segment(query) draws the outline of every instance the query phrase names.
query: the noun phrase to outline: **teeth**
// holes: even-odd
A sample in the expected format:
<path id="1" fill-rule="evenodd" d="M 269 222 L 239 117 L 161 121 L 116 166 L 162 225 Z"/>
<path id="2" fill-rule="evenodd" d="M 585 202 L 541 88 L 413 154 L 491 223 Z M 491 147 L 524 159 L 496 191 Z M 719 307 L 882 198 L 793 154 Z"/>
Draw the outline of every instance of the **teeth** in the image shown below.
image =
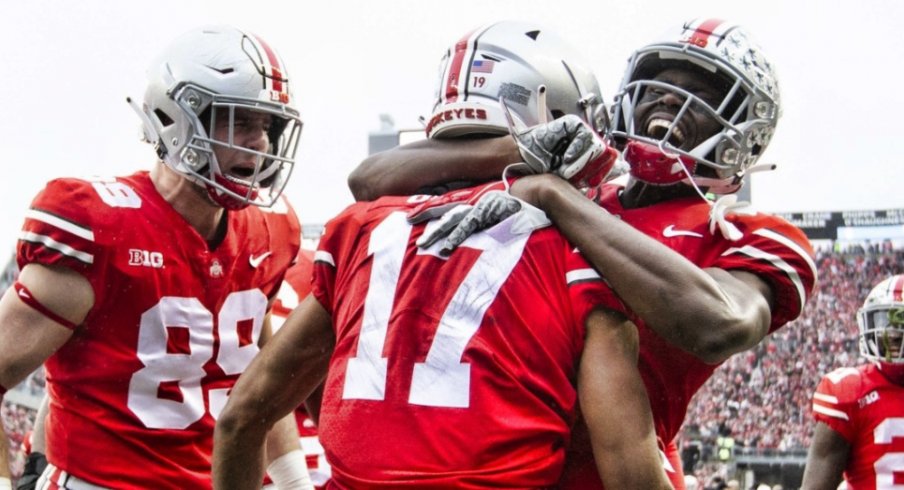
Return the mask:
<path id="1" fill-rule="evenodd" d="M 666 135 L 673 122 L 662 118 L 654 118 L 649 121 L 646 129 L 647 135 L 654 138 L 661 139 Z M 679 127 L 675 126 L 673 129 L 668 142 L 677 147 L 680 147 L 685 140 L 685 136 Z"/>

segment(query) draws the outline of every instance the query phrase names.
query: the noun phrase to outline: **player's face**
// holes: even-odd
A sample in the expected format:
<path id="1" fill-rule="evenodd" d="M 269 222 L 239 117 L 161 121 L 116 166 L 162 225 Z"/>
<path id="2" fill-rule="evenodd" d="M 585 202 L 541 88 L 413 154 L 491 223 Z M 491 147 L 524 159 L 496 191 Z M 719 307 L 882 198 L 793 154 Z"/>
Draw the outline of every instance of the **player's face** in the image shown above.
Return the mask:
<path id="1" fill-rule="evenodd" d="M 902 351 L 902 343 L 904 343 L 904 331 L 900 330 L 886 330 L 886 341 L 891 358 L 900 358 Z"/>
<path id="2" fill-rule="evenodd" d="M 257 152 L 264 152 L 268 149 L 270 141 L 268 133 L 272 124 L 272 115 L 261 113 L 239 108 L 235 110 L 234 123 L 231 138 L 232 146 L 239 147 Z M 214 150 L 220 169 L 222 173 L 243 180 L 250 180 L 261 157 L 247 151 L 215 145 Z M 230 131 L 229 110 L 224 107 L 217 110 L 213 139 L 224 142 L 230 142 Z"/>
<path id="3" fill-rule="evenodd" d="M 685 96 L 664 88 L 651 86 L 646 88 L 635 111 L 635 122 L 645 136 L 658 139 L 664 136 L 671 122 L 675 120 L 686 100 Z M 692 103 L 688 110 L 688 114 L 680 119 L 670 138 L 670 143 L 683 150 L 691 150 L 704 140 L 717 133 L 721 128 L 717 121 L 697 103 Z M 711 107 L 718 107 L 722 95 L 705 76 L 699 73 L 679 68 L 670 68 L 658 73 L 653 80 L 669 84 L 687 91 L 706 102 Z"/>

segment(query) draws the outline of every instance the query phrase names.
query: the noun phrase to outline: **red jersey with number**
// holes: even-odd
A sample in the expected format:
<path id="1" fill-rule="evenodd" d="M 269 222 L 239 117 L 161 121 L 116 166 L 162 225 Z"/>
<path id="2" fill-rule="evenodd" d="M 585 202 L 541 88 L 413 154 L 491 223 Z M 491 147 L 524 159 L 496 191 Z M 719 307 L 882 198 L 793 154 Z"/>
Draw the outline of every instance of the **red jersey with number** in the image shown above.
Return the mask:
<path id="1" fill-rule="evenodd" d="M 311 291 L 312 273 L 314 252 L 309 250 L 300 249 L 295 262 L 288 270 L 271 310 L 271 319 L 274 333 L 280 328 L 288 316 Z M 295 416 L 298 429 L 301 447 L 305 455 L 310 476 L 316 488 L 323 488 L 331 474 L 331 469 L 326 459 L 323 448 L 319 441 L 317 428 L 313 420 L 307 413 L 303 405 L 295 409 Z M 265 483 L 269 482 L 268 478 Z"/>
<path id="2" fill-rule="evenodd" d="M 625 209 L 619 201 L 622 185 L 605 184 L 598 189 L 597 201 L 602 207 L 633 227 L 677 252 L 699 267 L 743 271 L 755 274 L 771 286 L 774 297 L 770 333 L 799 316 L 814 288 L 817 274 L 810 243 L 802 231 L 781 218 L 766 214 L 730 214 L 725 218 L 743 234 L 738 240 L 728 240 L 717 227 L 711 231 L 710 220 L 712 205 L 698 197 L 675 199 L 640 208 Z M 650 400 L 660 446 L 668 452 L 674 450 L 673 442 L 680 429 L 692 397 L 709 378 L 718 366 L 709 364 L 671 344 L 652 330 L 640 318 L 631 318 L 637 323 L 640 334 L 640 369 Z M 602 487 L 594 466 L 584 463 L 577 467 L 569 466 L 566 476 L 567 488 L 584 489 Z M 680 465 L 665 463 L 669 476 L 676 488 L 684 488 Z M 588 453 L 590 447 L 580 447 L 573 450 Z M 574 461 L 589 461 L 586 457 L 577 456 Z"/>
<path id="3" fill-rule="evenodd" d="M 904 488 L 904 387 L 889 380 L 875 363 L 854 368 L 840 368 L 824 376 L 813 396 L 813 416 L 816 421 L 825 423 L 847 441 L 851 447 L 844 476 L 850 490 Z"/>
<path id="4" fill-rule="evenodd" d="M 414 243 L 425 231 L 425 225 L 409 225 L 405 216 L 425 195 L 408 198 L 391 197 L 352 206 L 328 224 L 315 257 L 314 295 L 332 315 L 337 341 L 327 377 L 320 424 L 321 439 L 333 468 L 333 488 L 538 488 L 555 485 L 560 475 L 576 404 L 576 362 L 583 346 L 584 320 L 591 309 L 606 299 L 616 301 L 595 272 L 536 208 L 520 212 L 487 231 L 473 235 L 449 258 L 438 256 L 439 243 L 422 251 Z"/>
<path id="5" fill-rule="evenodd" d="M 33 263 L 68 268 L 86 277 L 94 292 L 95 304 L 69 341 L 45 362 L 51 403 L 47 426 L 48 460 L 57 467 L 89 482 L 112 488 L 209 488 L 214 420 L 226 402 L 228 391 L 259 349 L 258 342 L 269 299 L 274 296 L 300 244 L 300 225 L 285 201 L 269 210 L 253 207 L 229 213 L 225 240 L 211 251 L 203 238 L 158 193 L 146 171 L 107 180 L 60 179 L 49 182 L 33 201 L 19 237 L 17 259 L 20 267 Z"/>

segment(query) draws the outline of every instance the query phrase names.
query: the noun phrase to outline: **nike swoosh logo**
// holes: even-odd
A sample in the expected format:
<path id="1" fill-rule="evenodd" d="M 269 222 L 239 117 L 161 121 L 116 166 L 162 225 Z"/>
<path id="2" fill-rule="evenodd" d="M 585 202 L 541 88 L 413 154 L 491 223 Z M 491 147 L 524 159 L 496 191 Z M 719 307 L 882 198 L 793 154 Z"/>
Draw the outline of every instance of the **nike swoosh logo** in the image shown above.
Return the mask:
<path id="1" fill-rule="evenodd" d="M 670 225 L 663 230 L 663 236 L 668 238 L 680 236 L 689 236 L 701 238 L 704 236 L 699 233 L 687 230 L 678 230 L 674 228 L 674 225 Z"/>
<path id="2" fill-rule="evenodd" d="M 249 256 L 249 262 L 252 268 L 257 268 L 263 261 L 265 259 L 270 256 L 272 252 L 268 251 L 256 257 L 253 255 Z"/>
<path id="3" fill-rule="evenodd" d="M 30 299 L 30 295 L 23 289 L 19 289 L 21 290 L 18 290 L 18 295 L 21 297 L 25 298 Z"/>

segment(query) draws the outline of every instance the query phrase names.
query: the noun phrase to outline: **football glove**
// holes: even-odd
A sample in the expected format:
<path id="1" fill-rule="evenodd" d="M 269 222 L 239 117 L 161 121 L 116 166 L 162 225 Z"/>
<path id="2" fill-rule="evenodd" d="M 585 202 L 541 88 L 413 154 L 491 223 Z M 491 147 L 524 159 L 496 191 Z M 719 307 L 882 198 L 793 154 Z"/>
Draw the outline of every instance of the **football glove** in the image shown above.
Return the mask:
<path id="1" fill-rule="evenodd" d="M 48 463 L 44 454 L 39 452 L 31 452 L 28 456 L 25 462 L 23 473 L 17 482 L 16 490 L 35 490 L 37 481 L 46 468 Z"/>
<path id="2" fill-rule="evenodd" d="M 505 220 L 522 209 L 522 201 L 501 190 L 493 190 L 485 194 L 474 204 L 460 204 L 447 212 L 440 219 L 437 226 L 417 240 L 417 246 L 421 248 L 428 248 L 441 239 L 445 239 L 439 253 L 444 256 L 448 256 L 469 237 L 478 232 L 489 228 Z"/>

